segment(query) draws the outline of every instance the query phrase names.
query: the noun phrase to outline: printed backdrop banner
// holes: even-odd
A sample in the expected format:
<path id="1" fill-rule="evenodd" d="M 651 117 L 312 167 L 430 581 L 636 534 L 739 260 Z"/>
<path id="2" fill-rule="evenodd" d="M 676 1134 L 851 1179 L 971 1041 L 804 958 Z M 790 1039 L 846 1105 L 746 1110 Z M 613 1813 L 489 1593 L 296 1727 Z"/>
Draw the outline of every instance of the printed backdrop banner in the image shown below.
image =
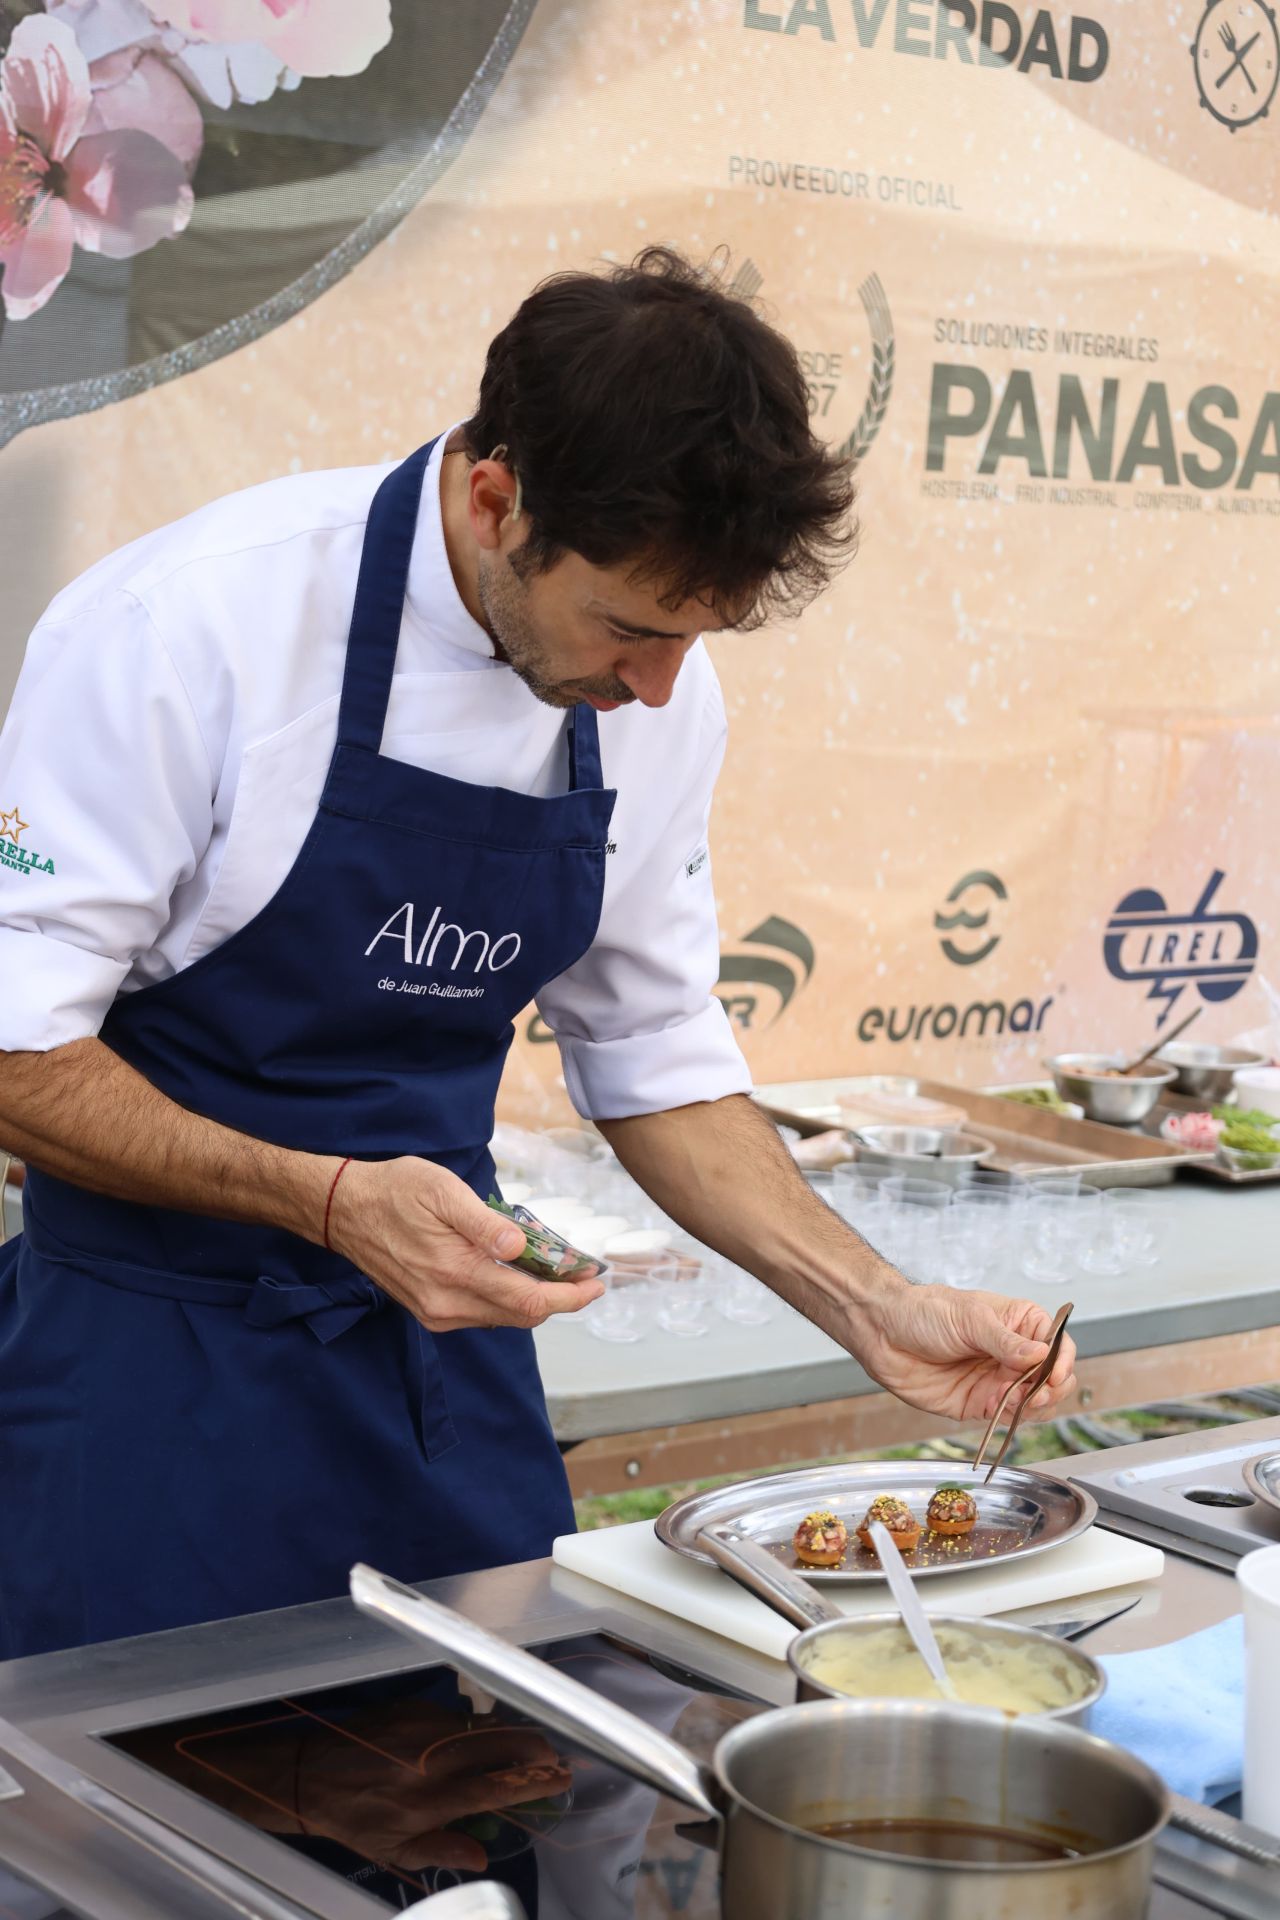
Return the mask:
<path id="1" fill-rule="evenodd" d="M 727 247 L 732 276 L 798 344 L 817 428 L 857 460 L 864 539 L 854 565 L 795 628 L 713 640 L 732 723 L 712 839 L 724 945 L 721 993 L 759 1079 L 920 1069 L 968 1083 L 1032 1077 L 1052 1049 L 1140 1044 L 1197 1005 L 1205 1039 L 1260 1025 L 1280 898 L 1272 853 L 1280 791 L 1275 551 L 1280 528 L 1280 105 L 1280 29 L 1265 0 L 1063 0 L 505 0 L 198 0 L 0 0 L 0 697 L 7 697 L 29 627 L 60 584 L 111 548 L 222 493 L 291 470 L 388 459 L 469 410 L 488 338 L 540 276 L 670 241 L 700 257 Z M 511 1118 L 559 1117 L 564 1102 L 550 1036 L 526 1020 L 505 1086 Z"/>

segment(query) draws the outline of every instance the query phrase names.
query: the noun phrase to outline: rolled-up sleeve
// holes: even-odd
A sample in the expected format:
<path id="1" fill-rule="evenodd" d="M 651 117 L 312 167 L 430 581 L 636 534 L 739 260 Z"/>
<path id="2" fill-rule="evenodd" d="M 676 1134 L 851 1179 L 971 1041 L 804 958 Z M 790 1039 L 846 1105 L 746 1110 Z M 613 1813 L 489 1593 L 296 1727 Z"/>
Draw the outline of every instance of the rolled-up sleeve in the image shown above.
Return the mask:
<path id="1" fill-rule="evenodd" d="M 212 830 L 212 779 L 208 752 L 186 691 L 143 606 L 129 594 L 115 593 L 70 616 L 51 615 L 34 631 L 0 744 L 0 1051 L 42 1051 L 97 1032 L 123 981 L 169 919 L 174 890 L 193 874 Z"/>
<path id="2" fill-rule="evenodd" d="M 712 794 L 724 753 L 726 728 L 720 692 L 712 677 L 695 751 L 683 785 L 666 779 L 646 797 L 648 817 L 658 811 L 662 823 L 652 851 L 607 898 L 596 940 L 582 960 L 543 989 L 537 1007 L 559 1044 L 567 1090 L 578 1112 L 593 1120 L 619 1119 L 750 1091 L 751 1075 L 714 989 L 719 975 L 720 949 L 708 838 Z"/>

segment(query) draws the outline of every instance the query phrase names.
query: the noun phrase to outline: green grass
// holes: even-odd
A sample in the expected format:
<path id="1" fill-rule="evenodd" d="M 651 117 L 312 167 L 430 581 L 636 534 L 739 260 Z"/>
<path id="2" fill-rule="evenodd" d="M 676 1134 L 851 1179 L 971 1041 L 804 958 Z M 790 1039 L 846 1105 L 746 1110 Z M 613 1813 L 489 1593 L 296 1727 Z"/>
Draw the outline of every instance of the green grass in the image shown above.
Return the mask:
<path id="1" fill-rule="evenodd" d="M 610 1495 L 588 1497 L 574 1503 L 580 1531 L 655 1518 L 669 1505 L 695 1491 L 703 1491 L 731 1483 L 742 1475 L 724 1475 L 715 1477 L 658 1487 L 636 1488 Z M 788 1462 L 762 1471 L 763 1475 L 787 1472 L 809 1463 Z M 894 1450 L 894 1457 L 915 1457 L 910 1449 Z"/>
<path id="2" fill-rule="evenodd" d="M 688 1494 L 721 1486 L 746 1475 L 726 1475 L 659 1487 L 635 1488 L 616 1494 L 583 1498 L 575 1504 L 580 1531 L 654 1519 L 669 1505 Z M 915 1445 L 897 1445 L 878 1450 L 844 1454 L 808 1462 L 788 1462 L 764 1471 L 770 1474 L 853 1461 L 932 1459 L 944 1463 L 971 1459 L 981 1434 L 977 1429 Z M 1024 1466 L 1078 1452 L 1095 1450 L 1093 1444 L 1052 1422 L 1029 1427 L 1016 1441 L 1007 1464 Z M 1195 1420 L 1177 1421 L 1141 1408 L 1106 1412 L 1106 1426 L 1131 1429 L 1134 1441 L 1184 1432 Z M 1186 1405 L 1206 1416 L 1230 1405 L 1230 1393 L 1189 1398 Z"/>
<path id="3" fill-rule="evenodd" d="M 579 1531 L 587 1531 L 655 1518 L 669 1505 L 690 1491 L 699 1490 L 720 1483 L 705 1481 L 682 1486 L 630 1490 L 621 1494 L 587 1497 L 574 1503 Z"/>

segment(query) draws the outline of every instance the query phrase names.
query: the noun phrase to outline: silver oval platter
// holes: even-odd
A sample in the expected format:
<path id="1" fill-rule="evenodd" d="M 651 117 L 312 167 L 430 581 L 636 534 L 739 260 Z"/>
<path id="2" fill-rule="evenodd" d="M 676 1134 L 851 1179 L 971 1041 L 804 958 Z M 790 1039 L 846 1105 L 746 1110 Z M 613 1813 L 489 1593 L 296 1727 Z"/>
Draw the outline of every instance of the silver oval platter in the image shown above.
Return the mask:
<path id="1" fill-rule="evenodd" d="M 1280 1452 L 1272 1452 L 1246 1460 L 1243 1469 L 1243 1477 L 1250 1492 L 1273 1508 L 1280 1510 Z M 674 1513 L 677 1509 L 673 1508 L 667 1511 Z"/>
<path id="2" fill-rule="evenodd" d="M 892 1461 L 842 1464 L 753 1479 L 688 1496 L 665 1510 L 654 1523 L 658 1538 L 673 1551 L 709 1566 L 714 1564 L 695 1544 L 699 1531 L 710 1523 L 730 1524 L 815 1584 L 883 1581 L 877 1558 L 858 1543 L 855 1531 L 875 1496 L 889 1493 L 905 1501 L 923 1528 L 919 1544 L 903 1557 L 916 1578 L 990 1566 L 994 1560 L 1016 1560 L 1053 1549 L 1078 1536 L 1094 1522 L 1098 1505 L 1084 1489 L 1023 1469 L 1001 1469 L 984 1485 L 985 1470 L 941 1461 Z M 791 1548 L 795 1529 L 808 1512 L 833 1510 L 850 1532 L 846 1558 L 833 1569 L 800 1564 Z M 925 1528 L 926 1506 L 940 1485 L 958 1485 L 973 1492 L 980 1513 L 977 1525 L 968 1536 L 932 1536 Z"/>

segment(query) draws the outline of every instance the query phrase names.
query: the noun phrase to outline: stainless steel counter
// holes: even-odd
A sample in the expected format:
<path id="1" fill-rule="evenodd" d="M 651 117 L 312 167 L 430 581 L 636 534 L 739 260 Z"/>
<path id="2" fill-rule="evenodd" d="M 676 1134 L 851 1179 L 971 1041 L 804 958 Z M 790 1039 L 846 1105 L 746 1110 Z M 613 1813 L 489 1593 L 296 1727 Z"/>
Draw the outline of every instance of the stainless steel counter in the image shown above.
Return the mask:
<path id="1" fill-rule="evenodd" d="M 0 1665 L 0 1721 L 38 1743 L 49 1755 L 248 1876 L 255 1893 L 249 1903 L 202 1887 L 133 1836 L 56 1791 L 0 1750 L 0 1762 L 25 1791 L 0 1803 L 0 1858 L 97 1920 L 172 1920 L 177 1913 L 198 1920 L 250 1913 L 267 1920 L 370 1920 L 388 1909 L 352 1884 L 105 1744 L 114 1733 L 285 1696 L 303 1695 L 369 1676 L 410 1672 L 421 1664 L 414 1647 L 338 1601 Z M 433 1594 L 516 1641 L 536 1644 L 601 1632 L 755 1700 L 781 1703 L 791 1694 L 785 1667 L 542 1561 L 433 1584 Z M 1164 1578 L 1128 1616 L 1094 1635 L 1090 1648 L 1104 1653 L 1160 1644 L 1202 1628 L 1237 1610 L 1235 1582 L 1227 1573 L 1170 1555 Z M 1152 1917 L 1206 1911 L 1163 1896 Z M 1240 1913 L 1280 1912 L 1254 1902 L 1246 1887 Z M 1178 1840 L 1178 1858 L 1193 1859 L 1198 1843 Z M 1061 1461 L 1051 1470 L 1065 1475 L 1075 1462 Z"/>

